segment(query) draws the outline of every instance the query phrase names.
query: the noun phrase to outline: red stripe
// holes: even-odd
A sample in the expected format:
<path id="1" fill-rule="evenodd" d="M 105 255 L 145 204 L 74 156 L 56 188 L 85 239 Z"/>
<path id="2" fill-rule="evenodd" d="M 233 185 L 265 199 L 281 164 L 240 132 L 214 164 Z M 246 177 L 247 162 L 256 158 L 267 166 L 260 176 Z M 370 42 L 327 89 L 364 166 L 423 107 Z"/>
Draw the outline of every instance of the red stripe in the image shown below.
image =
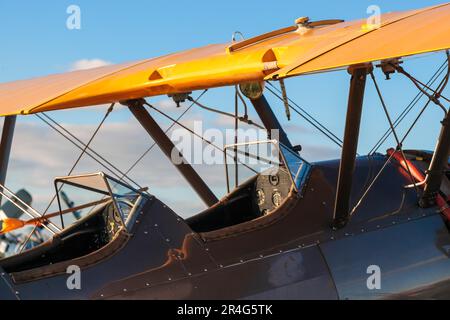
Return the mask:
<path id="1" fill-rule="evenodd" d="M 410 169 L 411 173 L 415 180 L 419 183 L 423 182 L 425 179 L 425 175 L 409 160 L 405 160 L 400 152 L 393 149 L 388 149 L 387 154 L 396 160 L 406 170 Z M 436 198 L 436 202 L 441 212 L 445 217 L 446 219 L 450 221 L 450 209 L 448 205 L 446 200 L 439 193 Z M 450 200 L 450 195 L 446 197 Z M 420 186 L 423 187 L 423 185 Z"/>

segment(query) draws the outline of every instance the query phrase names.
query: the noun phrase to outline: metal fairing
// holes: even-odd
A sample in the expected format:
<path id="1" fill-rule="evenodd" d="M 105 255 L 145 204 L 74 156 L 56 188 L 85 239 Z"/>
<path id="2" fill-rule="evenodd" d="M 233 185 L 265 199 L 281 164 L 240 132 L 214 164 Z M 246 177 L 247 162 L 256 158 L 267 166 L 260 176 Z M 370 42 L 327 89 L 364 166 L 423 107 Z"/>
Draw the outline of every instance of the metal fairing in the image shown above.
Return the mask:
<path id="1" fill-rule="evenodd" d="M 18 298 L 15 291 L 13 287 L 12 281 L 9 275 L 5 273 L 3 269 L 1 267 L 0 269 L 0 276 L 1 274 L 0 281 L 0 300 L 17 300 Z"/>
<path id="2" fill-rule="evenodd" d="M 151 271 L 119 281 L 104 288 L 104 295 L 111 298 L 138 299 L 150 298 L 181 299 L 300 299 L 334 299 L 338 297 L 334 284 L 328 270 L 327 261 L 323 260 L 321 243 L 338 243 L 340 238 L 349 239 L 356 233 L 369 232 L 371 225 L 375 233 L 383 233 L 386 226 L 393 226 L 393 216 L 400 223 L 403 216 L 406 220 L 414 217 L 404 203 L 416 197 L 401 188 L 408 180 L 400 174 L 398 166 L 390 165 L 385 174 L 391 177 L 388 189 L 381 184 L 374 186 L 374 197 L 368 197 L 368 203 L 357 212 L 363 212 L 365 207 L 364 216 L 359 219 L 354 219 L 344 231 L 332 232 L 329 226 L 333 212 L 332 207 L 337 165 L 336 161 L 316 164 L 303 197 L 295 197 L 276 213 L 274 217 L 268 217 L 216 232 L 201 234 L 204 243 L 203 247 L 219 266 L 212 268 L 206 267 L 198 272 L 189 272 L 185 278 L 161 284 L 149 285 L 152 275 Z M 356 182 L 355 193 L 352 198 L 356 202 L 361 192 L 384 162 L 385 157 L 378 156 L 370 158 L 360 158 L 355 172 Z M 123 292 L 126 285 L 136 289 Z M 381 201 L 382 197 L 388 197 L 394 201 Z M 193 252 L 192 261 L 198 261 Z M 377 210 L 368 210 L 373 205 Z M 367 223 L 364 219 L 376 222 Z M 374 202 L 381 205 L 374 206 Z M 380 216 L 386 212 L 390 214 Z"/>
<path id="3" fill-rule="evenodd" d="M 90 297 L 104 285 L 113 281 L 119 279 L 148 270 L 155 270 L 152 274 L 155 279 L 162 281 L 171 277 L 178 278 L 184 273 L 182 265 L 171 256 L 167 240 L 159 230 L 159 221 L 153 217 L 173 216 L 173 220 L 169 223 L 176 226 L 176 217 L 173 212 L 157 199 L 151 198 L 144 206 L 129 237 L 124 246 L 105 259 L 96 262 L 95 257 L 103 248 L 92 254 L 92 264 L 81 268 L 82 282 L 81 290 L 68 290 L 66 284 L 68 274 L 64 273 L 29 282 L 16 284 L 15 289 L 20 292 L 20 298 L 27 299 L 84 299 Z M 176 247 L 179 237 L 174 232 L 170 235 Z M 77 264 L 75 260 L 67 263 Z M 35 290 L 39 288 L 45 288 L 45 290 Z"/>
<path id="4" fill-rule="evenodd" d="M 341 299 L 413 298 L 450 298 L 448 283 L 450 276 L 450 235 L 440 216 L 435 215 L 407 223 L 401 224 L 385 229 L 327 243 L 320 245 L 332 273 Z M 372 265 L 380 266 L 381 273 L 381 289 L 369 290 L 367 286 L 367 268 Z"/>
<path id="5" fill-rule="evenodd" d="M 375 185 L 374 198 L 368 198 L 368 205 L 364 206 L 370 208 L 374 201 L 380 203 L 377 210 L 368 211 L 362 218 L 351 222 L 345 232 L 331 232 L 329 224 L 333 212 L 332 204 L 335 191 L 336 170 L 338 163 L 334 161 L 315 165 L 303 198 L 297 197 L 285 205 L 284 212 L 277 212 L 278 217 L 249 223 L 238 228 L 203 234 L 204 248 L 218 264 L 219 269 L 210 269 L 206 267 L 199 273 L 192 272 L 184 279 L 170 283 L 143 288 L 149 283 L 150 272 L 122 280 L 104 289 L 115 298 L 138 298 L 202 299 L 241 298 L 258 299 L 271 298 L 275 299 L 312 298 L 330 299 L 337 298 L 336 292 L 324 261 L 318 243 L 331 241 L 340 237 L 348 237 L 355 230 L 361 231 L 361 224 L 371 226 L 362 220 L 376 217 L 385 212 L 394 213 L 396 219 L 403 215 L 405 198 L 412 199 L 411 193 L 402 190 L 406 180 L 399 172 L 399 167 L 389 166 L 385 174 L 391 177 L 391 188 Z M 363 189 L 384 162 L 385 157 L 379 156 L 372 158 L 360 158 L 355 174 L 357 183 L 353 197 L 355 202 Z M 388 215 L 372 226 L 374 230 L 380 229 L 382 221 L 390 227 L 392 216 Z M 130 283 L 138 289 L 124 293 L 122 289 L 125 285 Z M 380 197 L 387 197 L 396 200 L 389 202 L 380 201 Z"/>
<path id="6" fill-rule="evenodd" d="M 111 294 L 110 298 L 119 299 L 336 299 L 337 295 L 326 265 L 317 247 L 311 247 L 286 253 L 253 260 L 234 265 L 220 267 L 214 270 L 204 270 L 198 274 L 194 274 L 178 281 L 148 287 L 144 286 L 151 276 L 151 272 L 139 275 L 130 279 L 126 279 L 106 288 L 106 292 Z M 136 290 L 124 293 L 121 289 L 124 284 L 131 284 L 136 286 Z"/>
<path id="7" fill-rule="evenodd" d="M 65 262 L 61 267 L 82 262 L 82 290 L 68 290 L 66 284 L 68 276 L 63 269 L 53 274 L 44 272 L 46 267 L 14 274 L 5 274 L 0 284 L 1 294 L 8 298 L 35 299 L 290 299 L 385 298 L 390 297 L 444 295 L 449 291 L 442 281 L 450 277 L 450 266 L 446 251 L 450 238 L 444 223 L 434 209 L 420 209 L 417 205 L 417 197 L 414 190 L 403 188 L 410 182 L 402 168 L 394 162 L 389 164 L 380 179 L 355 212 L 347 226 L 334 232 L 331 226 L 339 160 L 313 164 L 306 186 L 300 194 L 294 192 L 277 210 L 261 218 L 223 229 L 205 233 L 195 233 L 184 220 L 154 197 L 148 199 L 142 208 L 130 233 L 124 233 L 107 246 L 85 257 Z M 357 158 L 351 202 L 352 207 L 356 204 L 362 193 L 386 160 L 384 155 Z M 366 288 L 367 266 L 378 264 L 382 271 L 382 290 L 371 291 Z M 58 263 L 47 268 L 58 269 Z"/>
<path id="8" fill-rule="evenodd" d="M 405 185 L 411 184 L 410 179 L 403 169 L 395 164 L 389 164 L 381 174 L 363 200 L 354 212 L 348 225 L 344 229 L 346 234 L 363 225 L 365 228 L 384 223 L 393 217 L 400 220 L 406 216 L 410 218 L 429 212 L 417 206 L 417 194 L 413 188 L 404 188 Z M 360 199 L 383 165 L 386 160 L 385 155 L 377 155 L 373 156 L 358 157 L 354 175 L 354 182 L 350 199 L 351 209 L 355 207 Z M 316 167 L 320 167 L 325 179 L 329 182 L 331 188 L 335 189 L 338 173 L 336 169 L 336 161 L 316 163 Z"/>

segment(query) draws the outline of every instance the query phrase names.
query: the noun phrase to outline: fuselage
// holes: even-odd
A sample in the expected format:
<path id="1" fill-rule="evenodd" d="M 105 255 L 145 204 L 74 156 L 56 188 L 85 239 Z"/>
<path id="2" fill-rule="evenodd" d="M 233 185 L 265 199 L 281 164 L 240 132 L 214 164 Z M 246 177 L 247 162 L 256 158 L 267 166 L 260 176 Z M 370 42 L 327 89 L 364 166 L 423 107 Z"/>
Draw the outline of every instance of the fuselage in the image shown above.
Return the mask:
<path id="1" fill-rule="evenodd" d="M 336 189 L 339 161 L 314 163 L 303 192 L 288 194 L 280 207 L 268 214 L 234 224 L 222 225 L 225 220 L 204 218 L 214 214 L 214 209 L 187 220 L 182 219 L 155 197 L 147 197 L 139 209 L 134 226 L 130 232 L 122 230 L 106 245 L 86 255 L 33 268 L 33 261 L 39 258 L 32 250 L 19 256 L 0 261 L 3 273 L 0 285 L 0 296 L 4 299 L 346 299 L 413 298 L 449 298 L 450 294 L 447 283 L 450 278 L 450 261 L 448 257 L 450 238 L 447 227 L 436 208 L 422 209 L 417 205 L 417 196 L 414 188 L 405 188 L 409 180 L 403 169 L 394 162 L 390 163 L 354 212 L 348 224 L 340 230 L 331 229 Z M 365 190 L 386 160 L 386 156 L 377 155 L 357 159 L 351 203 L 356 206 Z M 229 214 L 227 206 L 233 206 L 230 211 L 246 215 L 250 207 L 233 199 L 233 193 L 224 202 L 221 214 Z M 69 290 L 66 284 L 71 274 L 66 270 L 71 264 L 81 268 L 81 288 Z M 54 246 L 47 251 L 51 262 Z M 245 190 L 252 190 L 250 180 Z M 209 223 L 199 224 L 200 218 Z"/>

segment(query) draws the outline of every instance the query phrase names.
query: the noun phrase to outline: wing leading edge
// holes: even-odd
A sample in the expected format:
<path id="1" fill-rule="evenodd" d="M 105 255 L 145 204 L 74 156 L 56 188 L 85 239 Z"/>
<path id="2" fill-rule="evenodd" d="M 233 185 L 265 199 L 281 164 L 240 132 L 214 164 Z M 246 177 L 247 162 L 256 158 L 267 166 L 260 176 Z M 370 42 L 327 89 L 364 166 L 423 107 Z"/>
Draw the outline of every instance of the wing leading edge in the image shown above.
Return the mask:
<path id="1" fill-rule="evenodd" d="M 317 27 L 300 26 L 296 28 L 285 28 L 278 32 L 269 33 L 267 37 L 257 37 L 246 41 L 244 47 L 231 44 L 218 44 L 181 52 L 157 58 L 81 71 L 72 72 L 33 79 L 0 84 L 0 115 L 27 114 L 109 103 L 130 99 L 184 92 L 236 84 L 249 81 L 262 81 L 330 70 L 356 64 L 443 50 L 450 48 L 450 3 L 418 10 L 384 14 L 381 18 L 381 27 L 375 28 L 367 25 L 365 20 L 339 23 Z"/>

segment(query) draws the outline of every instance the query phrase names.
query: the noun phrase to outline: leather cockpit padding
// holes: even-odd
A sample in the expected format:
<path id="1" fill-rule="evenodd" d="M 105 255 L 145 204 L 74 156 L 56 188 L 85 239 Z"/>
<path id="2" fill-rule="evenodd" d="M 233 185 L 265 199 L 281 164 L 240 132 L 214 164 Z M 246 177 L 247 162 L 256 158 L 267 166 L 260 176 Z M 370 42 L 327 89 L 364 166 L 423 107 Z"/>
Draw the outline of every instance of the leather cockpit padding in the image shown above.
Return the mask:
<path id="1" fill-rule="evenodd" d="M 82 269 L 90 267 L 109 258 L 124 247 L 130 237 L 129 233 L 122 229 L 116 234 L 113 240 L 103 247 L 85 256 L 37 268 L 19 272 L 12 273 L 10 274 L 12 279 L 16 284 L 28 282 L 44 278 L 51 277 L 62 274 L 66 274 L 67 268 L 72 265 L 76 265 Z"/>
<path id="2" fill-rule="evenodd" d="M 203 241 L 208 242 L 219 240 L 230 237 L 239 235 L 243 233 L 250 232 L 254 230 L 261 229 L 273 224 L 282 219 L 289 214 L 291 210 L 295 207 L 301 196 L 296 191 L 291 191 L 287 198 L 284 201 L 279 208 L 276 209 L 269 214 L 247 222 L 221 229 L 209 232 L 199 233 Z"/>

